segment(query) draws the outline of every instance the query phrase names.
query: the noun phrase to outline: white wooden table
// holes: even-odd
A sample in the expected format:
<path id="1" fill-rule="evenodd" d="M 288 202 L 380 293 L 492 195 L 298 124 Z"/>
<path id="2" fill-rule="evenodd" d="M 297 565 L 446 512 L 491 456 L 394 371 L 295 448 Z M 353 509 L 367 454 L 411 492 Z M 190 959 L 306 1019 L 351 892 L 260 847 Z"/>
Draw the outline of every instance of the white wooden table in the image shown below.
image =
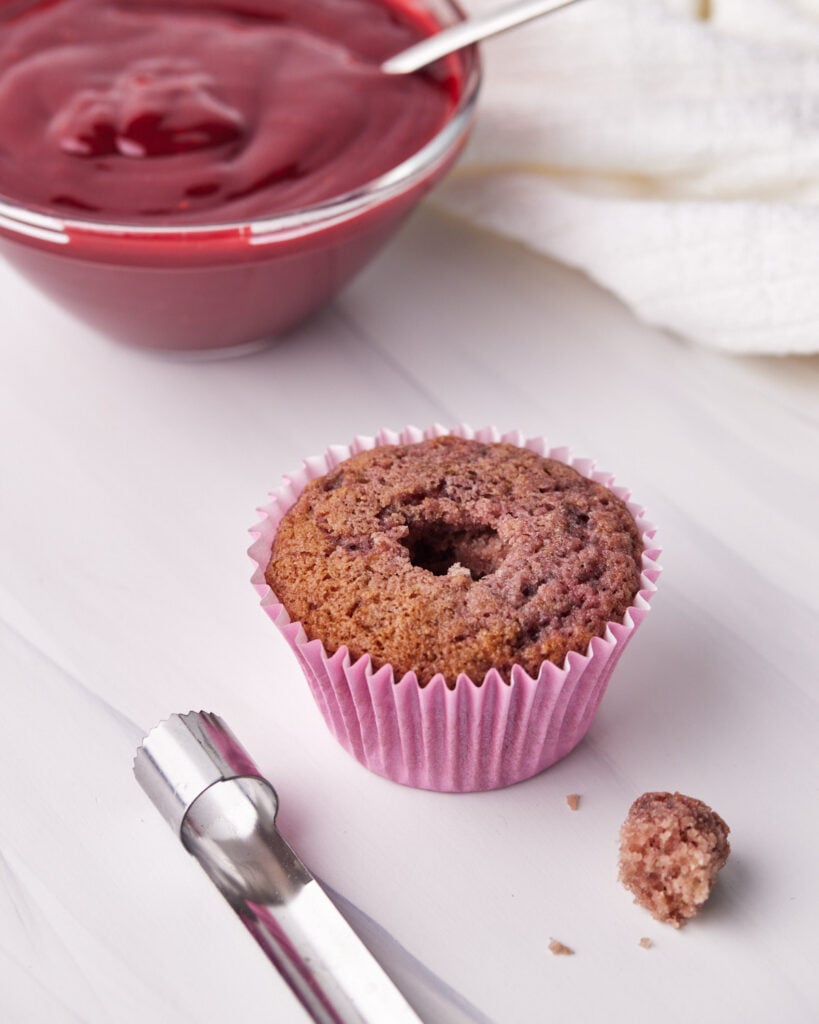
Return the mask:
<path id="1" fill-rule="evenodd" d="M 136 785 L 130 763 L 143 733 L 172 711 L 213 709 L 227 720 L 280 792 L 282 829 L 427 1021 L 435 1024 L 564 1022 L 805 1022 L 819 1020 L 817 691 L 819 359 L 727 359 L 639 324 L 617 302 L 569 271 L 424 210 L 328 312 L 263 353 L 233 361 L 186 363 L 117 346 L 66 317 L 1 265 L 0 429 L 0 1020 L 14 1024 L 304 1021 L 299 1005 Z M 293 658 L 257 605 L 245 551 L 256 505 L 302 457 L 380 427 L 437 422 L 520 428 L 597 458 L 647 506 L 660 531 L 665 570 L 654 609 L 622 662 L 586 741 L 563 762 L 530 782 L 496 793 L 455 796 L 408 790 L 371 775 L 345 754 L 327 733 Z M 632 799 L 644 790 L 668 788 L 705 798 L 732 826 L 733 853 L 707 911 L 680 933 L 654 922 L 616 883 L 617 831 Z M 554 957 L 546 948 L 552 936 L 575 948 L 575 957 Z M 581 793 L 580 811 L 569 812 L 564 797 Z"/>

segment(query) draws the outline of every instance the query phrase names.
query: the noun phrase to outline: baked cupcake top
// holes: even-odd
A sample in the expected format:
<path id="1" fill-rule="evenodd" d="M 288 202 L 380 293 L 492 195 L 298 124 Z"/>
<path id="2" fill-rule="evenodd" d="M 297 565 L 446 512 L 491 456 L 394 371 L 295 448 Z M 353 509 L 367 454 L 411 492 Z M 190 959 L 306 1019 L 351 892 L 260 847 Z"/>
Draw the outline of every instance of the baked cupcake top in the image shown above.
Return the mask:
<path id="1" fill-rule="evenodd" d="M 621 621 L 639 590 L 642 547 L 638 528 L 626 505 L 607 488 L 584 477 L 565 464 L 507 443 L 482 443 L 449 435 L 412 444 L 378 447 L 352 456 L 326 475 L 309 483 L 280 523 L 264 578 L 292 619 L 301 622 L 309 639 L 320 639 L 329 653 L 345 645 L 354 660 L 368 652 L 375 668 L 391 662 L 396 680 L 413 670 L 422 686 L 440 672 L 451 686 L 461 672 L 479 683 L 492 667 L 508 680 L 514 663 L 535 677 L 545 659 L 561 665 L 568 651 L 585 652 L 592 637 L 602 636 L 608 621 Z"/>

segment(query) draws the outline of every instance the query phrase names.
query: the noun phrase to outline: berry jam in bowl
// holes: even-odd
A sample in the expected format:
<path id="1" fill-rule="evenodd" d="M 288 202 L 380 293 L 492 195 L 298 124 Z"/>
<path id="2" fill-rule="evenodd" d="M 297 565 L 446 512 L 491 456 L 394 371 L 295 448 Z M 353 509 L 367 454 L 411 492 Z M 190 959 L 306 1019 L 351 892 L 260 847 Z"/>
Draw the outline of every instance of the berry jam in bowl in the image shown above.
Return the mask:
<path id="1" fill-rule="evenodd" d="M 468 136 L 480 82 L 477 52 L 466 49 L 415 75 L 387 76 L 378 69 L 384 59 L 463 17 L 453 0 L 140 0 L 0 0 L 0 254 L 63 307 L 113 338 L 143 347 L 184 352 L 236 351 L 271 340 L 328 302 L 373 256 L 422 197 L 452 166 Z"/>

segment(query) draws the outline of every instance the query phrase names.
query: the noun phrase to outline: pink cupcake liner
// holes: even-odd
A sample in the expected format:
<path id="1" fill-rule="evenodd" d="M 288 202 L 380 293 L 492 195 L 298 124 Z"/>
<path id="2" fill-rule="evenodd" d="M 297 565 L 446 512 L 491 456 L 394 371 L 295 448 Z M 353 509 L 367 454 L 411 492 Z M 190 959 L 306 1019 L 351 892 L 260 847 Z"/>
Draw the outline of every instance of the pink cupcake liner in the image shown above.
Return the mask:
<path id="1" fill-rule="evenodd" d="M 324 455 L 306 459 L 301 470 L 287 477 L 260 511 L 263 519 L 250 531 L 256 539 L 248 551 L 256 566 L 252 579 L 264 608 L 298 658 L 326 724 L 337 741 L 365 767 L 396 782 L 418 788 L 449 792 L 482 791 L 504 787 L 536 775 L 568 754 L 586 736 L 616 663 L 647 613 L 660 571 L 654 528 L 625 488 L 614 485 L 612 474 L 597 470 L 592 460 L 573 457 L 567 447 L 551 447 L 541 438 L 528 439 L 518 432 L 500 434 L 493 426 L 474 431 L 464 424 L 449 430 L 436 424 L 425 430 L 409 426 L 398 432 L 382 429 L 375 437 L 357 436 L 349 446 L 331 446 Z M 439 673 L 423 688 L 412 671 L 396 682 L 391 664 L 374 671 L 368 654 L 352 661 L 346 646 L 329 655 L 320 640 L 309 640 L 300 622 L 293 623 L 264 578 L 278 524 L 309 481 L 323 475 L 354 453 L 377 446 L 411 443 L 446 434 L 487 442 L 504 441 L 570 465 L 582 475 L 604 485 L 626 503 L 640 530 L 643 546 L 640 590 L 621 622 L 608 622 L 604 635 L 592 639 L 585 653 L 569 652 L 562 666 L 544 662 L 536 679 L 519 666 L 513 666 L 508 684 L 494 668 L 477 682 L 462 674 L 451 689 Z"/>

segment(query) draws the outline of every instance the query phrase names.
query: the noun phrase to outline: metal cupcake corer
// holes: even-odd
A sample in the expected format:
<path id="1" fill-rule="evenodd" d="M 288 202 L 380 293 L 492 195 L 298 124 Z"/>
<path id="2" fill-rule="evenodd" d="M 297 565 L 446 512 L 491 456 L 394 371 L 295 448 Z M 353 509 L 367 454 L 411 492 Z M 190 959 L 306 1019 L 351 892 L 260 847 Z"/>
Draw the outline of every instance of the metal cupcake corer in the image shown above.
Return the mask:
<path id="1" fill-rule="evenodd" d="M 149 733 L 137 752 L 133 768 L 138 782 L 283 976 L 312 1019 L 319 1024 L 420 1024 L 420 1020 L 311 874 L 275 828 L 279 798 L 225 723 L 218 716 L 203 711 L 173 715 Z"/>

